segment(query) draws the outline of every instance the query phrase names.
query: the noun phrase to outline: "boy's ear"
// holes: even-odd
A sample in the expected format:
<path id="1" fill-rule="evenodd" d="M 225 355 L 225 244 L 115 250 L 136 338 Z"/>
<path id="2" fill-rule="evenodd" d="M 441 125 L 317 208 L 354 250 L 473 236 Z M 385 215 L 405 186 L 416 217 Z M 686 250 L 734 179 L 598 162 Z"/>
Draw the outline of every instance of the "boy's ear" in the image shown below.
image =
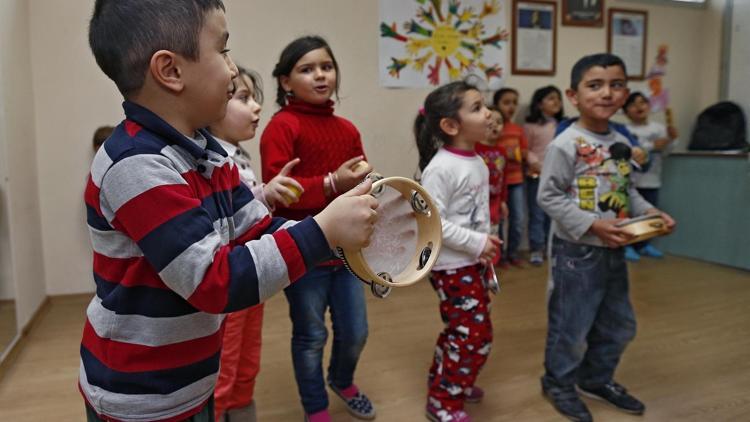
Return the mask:
<path id="1" fill-rule="evenodd" d="M 289 84 L 289 76 L 283 75 L 281 75 L 279 79 L 282 89 L 288 93 L 291 92 L 291 88 Z"/>
<path id="2" fill-rule="evenodd" d="M 577 90 L 571 89 L 572 88 L 568 88 L 565 90 L 565 94 L 569 101 L 573 106 L 577 108 L 578 106 Z"/>
<path id="3" fill-rule="evenodd" d="M 169 50 L 159 50 L 152 55 L 149 65 L 149 72 L 157 84 L 175 93 L 181 92 L 185 86 L 181 64 L 182 62 L 181 57 Z"/>
<path id="4" fill-rule="evenodd" d="M 446 117 L 441 119 L 439 123 L 440 128 L 446 135 L 451 136 L 455 136 L 459 133 L 460 125 L 455 119 Z"/>

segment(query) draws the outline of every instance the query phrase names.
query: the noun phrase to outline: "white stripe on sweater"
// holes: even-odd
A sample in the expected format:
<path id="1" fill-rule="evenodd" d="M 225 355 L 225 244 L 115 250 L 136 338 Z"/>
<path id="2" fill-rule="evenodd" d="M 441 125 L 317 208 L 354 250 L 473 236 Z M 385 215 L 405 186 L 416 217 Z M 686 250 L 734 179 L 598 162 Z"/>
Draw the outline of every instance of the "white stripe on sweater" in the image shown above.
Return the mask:
<path id="1" fill-rule="evenodd" d="M 176 317 L 152 318 L 140 315 L 120 315 L 103 307 L 101 299 L 95 296 L 90 303 L 87 309 L 87 315 L 89 322 L 99 337 L 120 342 L 155 347 L 184 342 L 212 335 L 220 329 L 224 316 L 197 312 L 192 314 Z"/>

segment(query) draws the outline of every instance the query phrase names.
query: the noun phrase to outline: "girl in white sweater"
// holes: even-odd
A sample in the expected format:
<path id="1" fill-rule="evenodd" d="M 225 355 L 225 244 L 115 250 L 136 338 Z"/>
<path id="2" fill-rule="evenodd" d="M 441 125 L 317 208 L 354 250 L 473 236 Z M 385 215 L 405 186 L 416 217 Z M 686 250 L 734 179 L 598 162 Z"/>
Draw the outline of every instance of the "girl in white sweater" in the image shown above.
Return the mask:
<path id="1" fill-rule="evenodd" d="M 475 145 L 486 137 L 490 126 L 490 113 L 484 103 L 482 95 L 476 88 L 464 82 L 453 82 L 438 88 L 428 95 L 414 125 L 414 132 L 419 153 L 422 184 L 432 197 L 442 218 L 443 248 L 430 276 L 430 280 L 440 299 L 440 311 L 445 327 L 439 336 L 429 377 L 427 417 L 436 422 L 466 422 L 471 420 L 464 410 L 464 402 L 479 402 L 485 394 L 473 384 L 488 355 L 492 340 L 492 328 L 489 313 L 489 296 L 485 279 L 485 272 L 499 252 L 500 238 L 490 234 L 490 223 L 488 170 L 483 160 L 475 153 Z"/>

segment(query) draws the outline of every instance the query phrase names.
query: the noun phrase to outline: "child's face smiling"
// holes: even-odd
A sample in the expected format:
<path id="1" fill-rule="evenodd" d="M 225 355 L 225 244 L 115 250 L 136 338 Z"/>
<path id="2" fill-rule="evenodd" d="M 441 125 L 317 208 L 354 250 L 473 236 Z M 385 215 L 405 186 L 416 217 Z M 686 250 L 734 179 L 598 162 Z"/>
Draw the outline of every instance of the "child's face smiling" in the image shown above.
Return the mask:
<path id="1" fill-rule="evenodd" d="M 605 67 L 597 66 L 592 67 L 585 72 L 576 90 L 568 89 L 566 93 L 570 102 L 580 111 L 580 123 L 588 129 L 599 132 L 606 131 L 609 119 L 622 107 L 629 93 L 624 70 L 619 65 Z"/>
<path id="2" fill-rule="evenodd" d="M 282 87 L 285 91 L 293 93 L 295 97 L 305 102 L 313 104 L 323 104 L 328 101 L 334 93 L 336 88 L 337 74 L 333 60 L 325 48 L 321 48 L 310 51 L 297 61 L 289 76 L 282 76 L 281 81 Z"/>
<path id="3" fill-rule="evenodd" d="M 542 112 L 545 116 L 549 117 L 553 117 L 560 112 L 562 106 L 561 101 L 560 95 L 556 92 L 551 92 L 543 98 L 539 105 Z"/>
<path id="4" fill-rule="evenodd" d="M 647 122 L 650 111 L 650 104 L 643 96 L 639 96 L 626 108 L 625 113 L 634 123 L 643 124 Z"/>

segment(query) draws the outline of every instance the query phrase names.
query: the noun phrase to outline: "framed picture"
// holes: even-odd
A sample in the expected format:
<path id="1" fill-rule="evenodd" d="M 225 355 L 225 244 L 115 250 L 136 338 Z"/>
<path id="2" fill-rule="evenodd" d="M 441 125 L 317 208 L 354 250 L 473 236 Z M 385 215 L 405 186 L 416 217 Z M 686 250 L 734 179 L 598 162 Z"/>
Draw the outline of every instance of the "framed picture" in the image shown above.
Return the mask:
<path id="1" fill-rule="evenodd" d="M 522 75 L 554 75 L 556 71 L 556 18 L 557 6 L 555 1 L 543 0 L 514 0 L 513 5 L 512 28 L 512 73 Z"/>
<path id="2" fill-rule="evenodd" d="M 608 15 L 607 46 L 608 52 L 617 55 L 625 62 L 628 78 L 634 80 L 643 80 L 645 76 L 645 66 L 648 16 L 647 11 L 619 9 L 609 9 Z"/>
<path id="3" fill-rule="evenodd" d="M 599 27 L 603 26 L 604 14 L 604 0 L 562 0 L 562 25 L 567 26 Z"/>

